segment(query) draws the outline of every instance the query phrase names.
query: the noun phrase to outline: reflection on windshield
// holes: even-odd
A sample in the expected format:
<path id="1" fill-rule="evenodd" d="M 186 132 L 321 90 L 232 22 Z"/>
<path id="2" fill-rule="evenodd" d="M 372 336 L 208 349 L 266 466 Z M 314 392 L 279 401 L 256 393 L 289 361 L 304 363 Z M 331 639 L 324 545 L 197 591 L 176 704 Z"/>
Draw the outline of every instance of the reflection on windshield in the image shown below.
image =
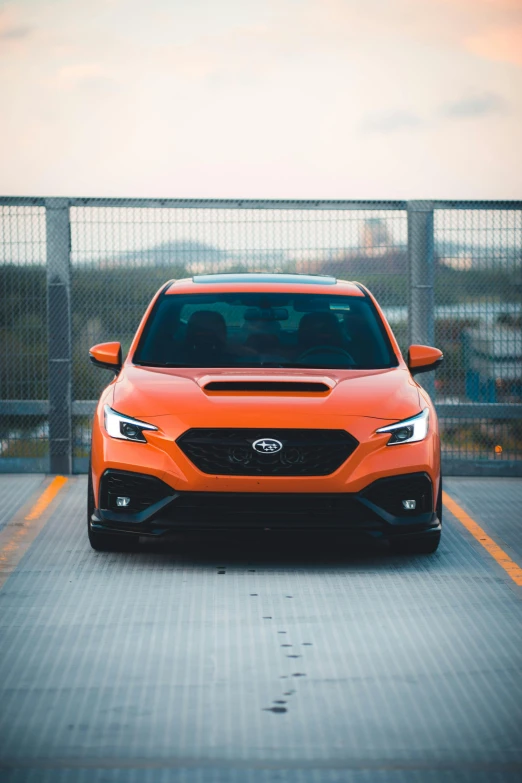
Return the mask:
<path id="1" fill-rule="evenodd" d="M 150 317 L 134 359 L 135 363 L 152 366 L 206 367 L 245 367 L 382 368 L 397 364 L 381 320 L 367 298 L 328 295 L 247 293 L 226 294 L 165 295 L 159 300 Z"/>

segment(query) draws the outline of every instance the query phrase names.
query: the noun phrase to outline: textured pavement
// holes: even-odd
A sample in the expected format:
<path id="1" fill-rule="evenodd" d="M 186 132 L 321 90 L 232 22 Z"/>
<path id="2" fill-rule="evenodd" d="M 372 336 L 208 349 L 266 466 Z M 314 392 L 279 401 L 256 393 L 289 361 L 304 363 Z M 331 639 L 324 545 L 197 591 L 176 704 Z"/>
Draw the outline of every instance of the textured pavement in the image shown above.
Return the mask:
<path id="1" fill-rule="evenodd" d="M 446 510 L 442 545 L 433 556 L 398 556 L 374 545 L 363 548 L 339 536 L 205 534 L 173 537 L 169 542 L 144 545 L 139 553 L 95 553 L 89 547 L 85 530 L 86 477 L 70 479 L 53 514 L 0 592 L 0 780 L 4 783 L 100 783 L 179 783 L 311 783 L 449 781 L 491 783 L 522 780 L 522 592 L 470 534 Z M 451 479 L 445 481 L 445 489 L 517 562 L 522 566 L 522 480 L 513 479 Z M 37 477 L 27 475 L 23 501 L 39 486 Z M 13 483 L 0 482 L 0 506 L 7 508 L 1 493 L 10 493 Z"/>
<path id="2" fill-rule="evenodd" d="M 35 492 L 42 486 L 45 477 L 39 474 L 19 475 L 0 474 L 0 531 L 23 505 L 31 495 Z"/>

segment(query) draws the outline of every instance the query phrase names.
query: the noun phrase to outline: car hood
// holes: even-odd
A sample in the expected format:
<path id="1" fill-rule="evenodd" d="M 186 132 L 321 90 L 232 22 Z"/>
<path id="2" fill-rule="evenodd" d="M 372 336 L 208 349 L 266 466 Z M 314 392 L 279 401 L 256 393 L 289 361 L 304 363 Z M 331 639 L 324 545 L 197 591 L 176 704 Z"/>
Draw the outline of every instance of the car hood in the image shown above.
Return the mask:
<path id="1" fill-rule="evenodd" d="M 325 416 L 360 416 L 388 420 L 400 420 L 416 414 L 421 408 L 418 387 L 405 367 L 382 370 L 286 370 L 282 369 L 244 370 L 177 368 L 152 368 L 126 364 L 114 386 L 113 408 L 126 415 L 145 420 L 166 415 L 200 414 L 205 421 L 214 413 L 218 416 L 222 413 L 252 414 L 259 411 L 261 407 L 269 414 L 271 410 L 279 416 L 287 414 L 290 421 L 293 414 Z M 307 391 L 312 384 L 320 384 L 319 391 Z M 260 390 L 270 388 L 270 383 L 276 383 L 275 391 Z"/>

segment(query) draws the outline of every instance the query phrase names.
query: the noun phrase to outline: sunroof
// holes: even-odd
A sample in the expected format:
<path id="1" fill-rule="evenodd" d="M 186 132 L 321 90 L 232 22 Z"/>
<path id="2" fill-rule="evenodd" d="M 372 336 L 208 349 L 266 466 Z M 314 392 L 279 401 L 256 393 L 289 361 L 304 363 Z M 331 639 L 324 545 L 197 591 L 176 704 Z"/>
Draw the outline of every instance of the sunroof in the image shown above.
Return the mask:
<path id="1" fill-rule="evenodd" d="M 289 283 L 311 285 L 336 285 L 336 279 L 329 276 L 320 276 L 293 274 L 279 274 L 245 273 L 243 274 L 231 274 L 199 275 L 193 277 L 193 282 L 201 284 L 240 283 Z"/>

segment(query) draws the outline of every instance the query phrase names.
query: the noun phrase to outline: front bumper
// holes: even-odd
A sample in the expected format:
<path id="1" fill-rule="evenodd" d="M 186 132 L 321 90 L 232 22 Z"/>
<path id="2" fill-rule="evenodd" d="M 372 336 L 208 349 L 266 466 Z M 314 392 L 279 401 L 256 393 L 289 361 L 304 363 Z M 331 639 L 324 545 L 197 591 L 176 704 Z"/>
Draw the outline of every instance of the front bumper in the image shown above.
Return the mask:
<path id="1" fill-rule="evenodd" d="M 430 477 L 425 473 L 414 473 L 377 480 L 358 493 L 297 493 L 179 492 L 154 477 L 110 470 L 102 478 L 99 504 L 106 507 L 96 509 L 91 519 L 92 530 L 151 536 L 159 536 L 178 531 L 211 530 L 297 530 L 336 530 L 388 538 L 393 536 L 435 532 L 440 529 L 440 523 L 433 509 L 433 489 Z M 134 492 L 136 497 L 128 511 L 118 511 L 114 508 L 116 494 Z M 401 506 L 401 498 L 417 499 L 416 512 L 404 511 Z"/>

